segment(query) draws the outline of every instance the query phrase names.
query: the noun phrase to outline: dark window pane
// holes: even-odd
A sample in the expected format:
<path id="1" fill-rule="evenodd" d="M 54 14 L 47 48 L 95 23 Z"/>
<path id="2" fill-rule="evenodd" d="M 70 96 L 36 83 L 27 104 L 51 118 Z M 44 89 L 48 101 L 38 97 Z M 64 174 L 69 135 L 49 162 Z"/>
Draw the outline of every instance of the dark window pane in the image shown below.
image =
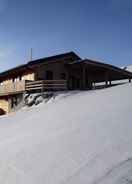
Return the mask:
<path id="1" fill-rule="evenodd" d="M 46 80 L 53 80 L 53 72 L 51 71 L 46 71 Z"/>

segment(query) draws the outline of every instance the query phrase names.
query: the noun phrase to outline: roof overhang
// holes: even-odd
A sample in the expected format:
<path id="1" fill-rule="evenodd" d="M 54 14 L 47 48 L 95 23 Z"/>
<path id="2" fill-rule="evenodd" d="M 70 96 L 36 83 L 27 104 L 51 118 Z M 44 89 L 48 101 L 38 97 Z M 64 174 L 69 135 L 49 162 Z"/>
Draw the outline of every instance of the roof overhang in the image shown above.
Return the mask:
<path id="1" fill-rule="evenodd" d="M 83 59 L 85 60 L 80 60 L 74 61 L 68 64 L 70 66 L 76 66 L 78 65 L 83 67 L 85 65 L 88 69 L 89 67 L 89 70 L 99 72 L 99 71 L 102 72 L 100 71 L 105 72 L 109 72 L 111 75 L 112 80 L 117 80 L 129 78 L 132 79 L 132 73 L 130 72 L 115 66 L 109 64 L 103 63 L 96 61 L 88 59 Z M 112 75 L 113 73 L 113 77 Z"/>

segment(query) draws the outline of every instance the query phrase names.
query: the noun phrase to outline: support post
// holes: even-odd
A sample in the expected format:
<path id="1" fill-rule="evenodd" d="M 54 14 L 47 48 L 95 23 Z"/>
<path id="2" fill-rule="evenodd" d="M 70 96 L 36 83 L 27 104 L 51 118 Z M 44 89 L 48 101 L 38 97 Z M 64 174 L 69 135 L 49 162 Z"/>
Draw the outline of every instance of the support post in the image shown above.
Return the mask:
<path id="1" fill-rule="evenodd" d="M 43 94 L 45 89 L 44 82 L 43 80 L 42 82 L 42 86 L 41 90 L 42 96 Z"/>
<path id="2" fill-rule="evenodd" d="M 82 89 L 86 89 L 86 72 L 85 65 L 82 69 Z"/>
<path id="3" fill-rule="evenodd" d="M 108 80 L 105 81 L 105 85 L 107 88 L 108 84 Z"/>
<path id="4" fill-rule="evenodd" d="M 105 85 L 107 88 L 108 84 L 108 71 L 106 71 L 105 74 Z"/>
<path id="5" fill-rule="evenodd" d="M 71 73 L 72 67 L 71 68 L 67 67 L 67 78 L 66 76 L 67 82 L 67 89 L 70 90 L 72 89 L 71 80 L 71 75 L 72 71 Z"/>
<path id="6" fill-rule="evenodd" d="M 129 78 L 129 83 L 131 83 L 131 78 Z"/>

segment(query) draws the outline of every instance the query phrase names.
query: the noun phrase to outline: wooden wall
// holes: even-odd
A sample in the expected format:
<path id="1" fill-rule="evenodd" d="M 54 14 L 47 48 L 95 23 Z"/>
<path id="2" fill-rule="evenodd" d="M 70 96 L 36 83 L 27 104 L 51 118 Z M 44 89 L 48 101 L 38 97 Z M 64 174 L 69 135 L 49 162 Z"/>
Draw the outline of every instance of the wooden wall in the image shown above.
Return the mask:
<path id="1" fill-rule="evenodd" d="M 66 74 L 68 74 L 66 69 L 63 63 L 63 61 L 61 65 L 61 61 L 60 63 L 55 63 L 44 65 L 39 66 L 36 71 L 37 75 L 36 80 L 46 80 L 46 71 L 52 71 L 53 73 L 53 80 L 61 80 L 61 74 L 64 73 L 65 73 L 67 79 L 68 75 Z"/>
<path id="2" fill-rule="evenodd" d="M 0 98 L 0 108 L 3 109 L 7 114 L 9 111 L 9 105 L 8 98 Z"/>
<path id="3" fill-rule="evenodd" d="M 19 75 L 14 78 L 15 77 L 11 77 L 6 79 L 1 82 L 1 85 L 5 85 L 13 83 L 13 81 L 18 82 L 22 80 L 22 81 L 27 80 L 28 80 L 34 81 L 35 79 L 35 73 L 31 72 L 33 73 L 29 72 L 31 73 L 28 72 L 26 73 L 21 74 L 23 75 Z"/>
<path id="4" fill-rule="evenodd" d="M 22 75 L 22 80 L 29 80 L 34 81 L 35 79 L 35 73 L 26 73 Z"/>

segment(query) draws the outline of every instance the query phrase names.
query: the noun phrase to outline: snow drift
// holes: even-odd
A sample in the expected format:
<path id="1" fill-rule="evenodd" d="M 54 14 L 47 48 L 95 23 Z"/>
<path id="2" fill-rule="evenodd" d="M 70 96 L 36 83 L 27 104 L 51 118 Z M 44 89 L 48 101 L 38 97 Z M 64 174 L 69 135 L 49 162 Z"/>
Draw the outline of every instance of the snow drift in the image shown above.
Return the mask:
<path id="1" fill-rule="evenodd" d="M 4 116 L 0 118 L 0 183 L 3 184 L 101 184 L 124 184 L 131 183 L 132 179 L 131 175 L 132 171 L 132 123 L 131 119 L 132 107 L 132 102 L 131 98 L 132 94 L 132 84 L 126 84 L 119 86 L 113 87 L 101 90 L 68 92 L 63 94 L 58 95 L 55 99 L 51 99 L 47 104 L 42 103 L 42 104 L 36 107 L 26 108 L 16 113 L 13 113 L 8 116 Z"/>

